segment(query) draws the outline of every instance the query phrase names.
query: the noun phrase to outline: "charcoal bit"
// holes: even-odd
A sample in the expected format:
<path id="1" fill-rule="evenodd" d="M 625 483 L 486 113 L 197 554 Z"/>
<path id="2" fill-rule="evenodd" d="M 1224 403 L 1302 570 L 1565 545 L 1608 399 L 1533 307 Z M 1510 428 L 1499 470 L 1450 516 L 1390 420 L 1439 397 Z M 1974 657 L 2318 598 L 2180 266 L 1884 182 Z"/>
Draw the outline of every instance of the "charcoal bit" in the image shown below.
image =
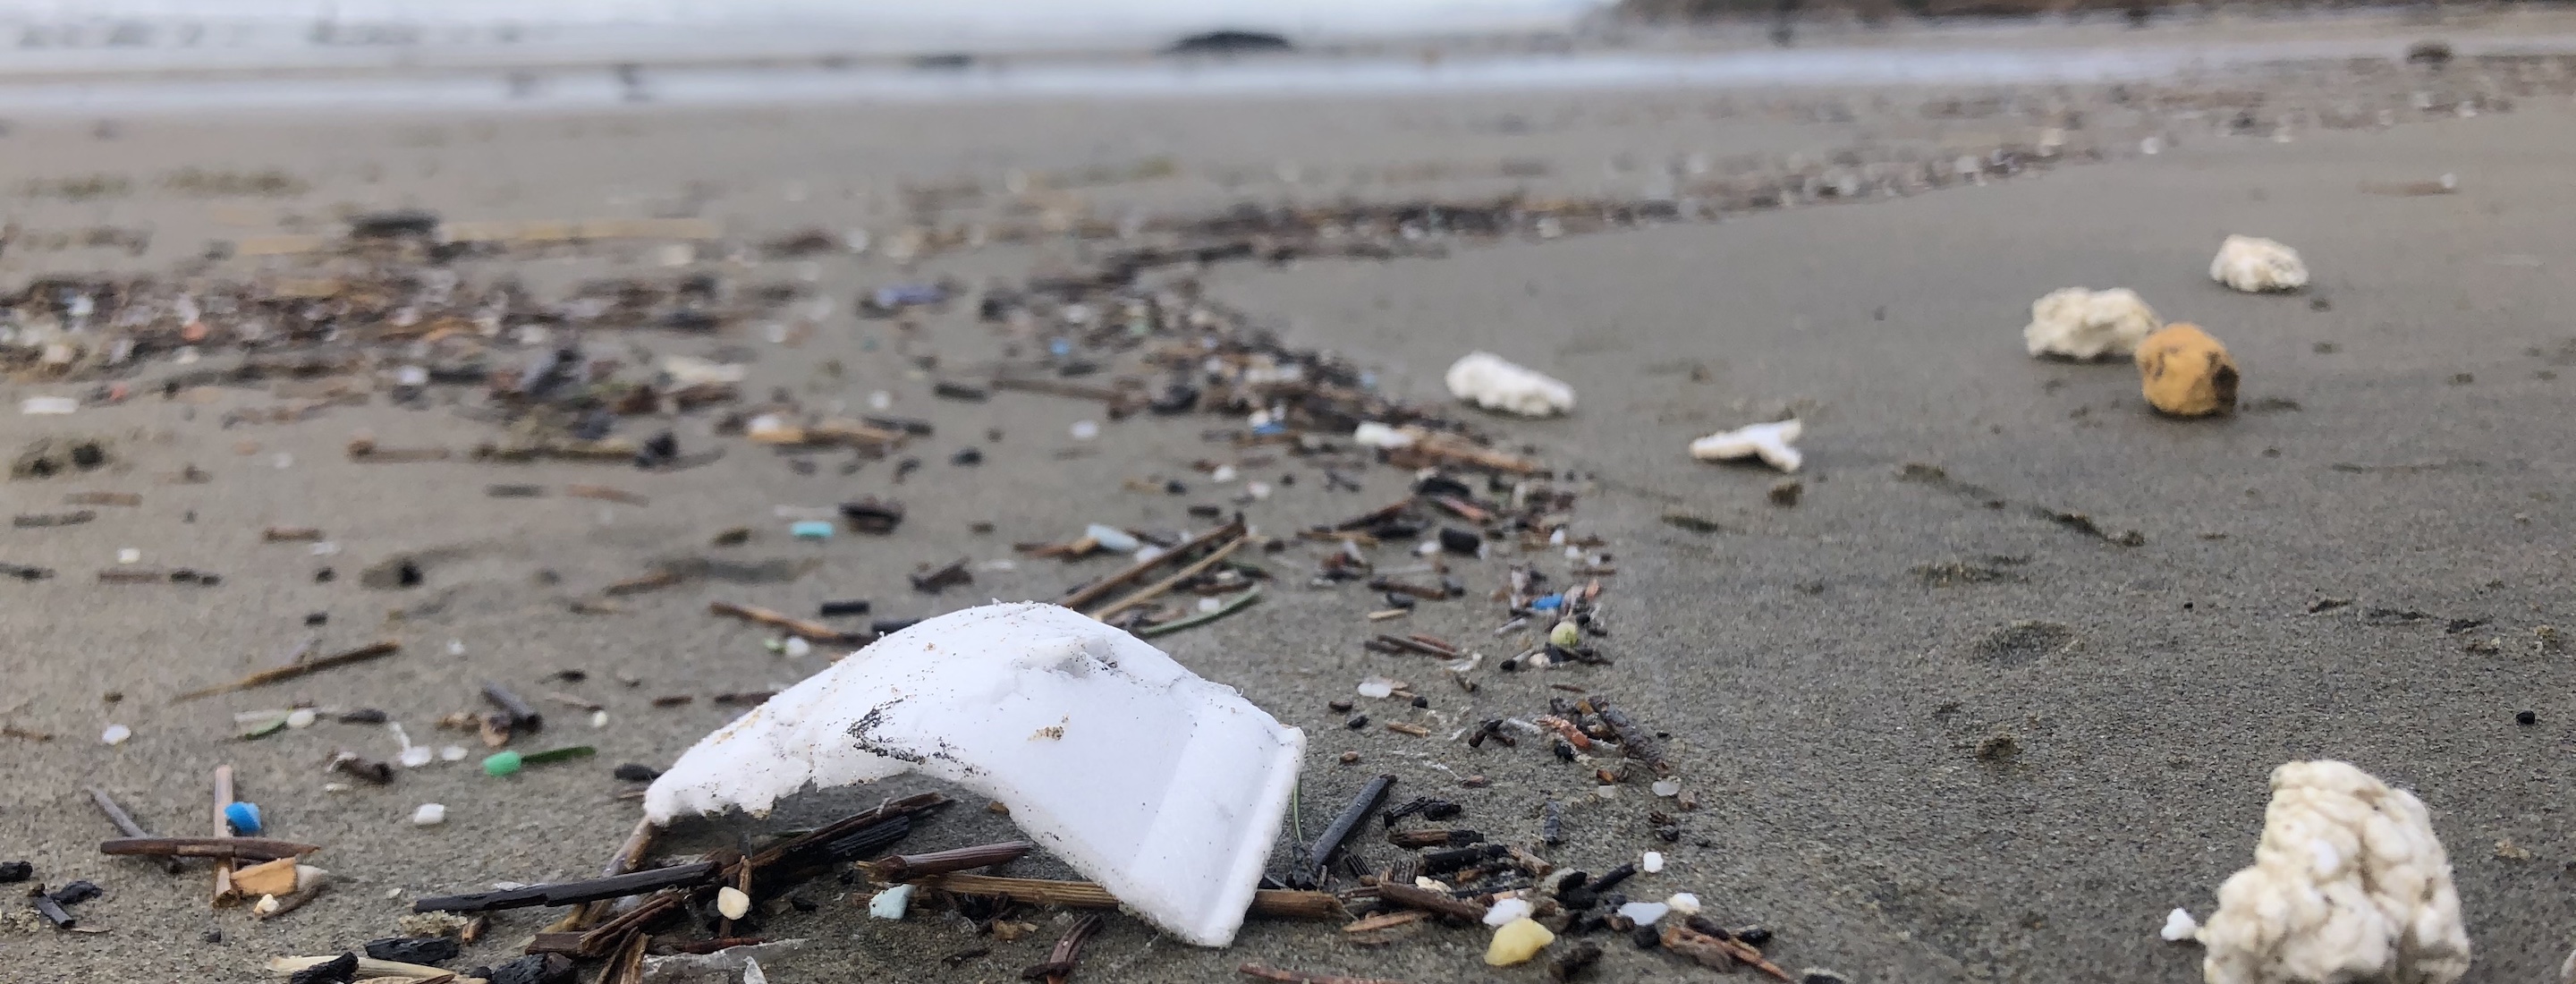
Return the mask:
<path id="1" fill-rule="evenodd" d="M 288 984 L 350 984 L 354 981 L 360 957 L 354 952 L 344 952 L 332 960 L 294 972 L 288 979 Z"/>
<path id="2" fill-rule="evenodd" d="M 461 954 L 462 947 L 456 940 L 444 937 L 391 937 L 370 941 L 364 945 L 365 954 L 372 959 L 433 966 L 455 958 Z"/>

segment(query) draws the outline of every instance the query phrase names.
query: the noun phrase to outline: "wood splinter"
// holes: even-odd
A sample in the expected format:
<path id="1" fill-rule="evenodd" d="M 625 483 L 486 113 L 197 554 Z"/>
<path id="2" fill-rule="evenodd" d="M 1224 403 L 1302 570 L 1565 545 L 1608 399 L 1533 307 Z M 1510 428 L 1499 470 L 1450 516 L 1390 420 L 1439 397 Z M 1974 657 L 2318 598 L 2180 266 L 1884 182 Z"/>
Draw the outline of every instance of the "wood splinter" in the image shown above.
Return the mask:
<path id="1" fill-rule="evenodd" d="M 1403 982 L 1386 979 L 1308 973 L 1275 969 L 1248 962 L 1238 966 L 1238 972 L 1249 977 L 1286 984 L 1403 984 Z"/>

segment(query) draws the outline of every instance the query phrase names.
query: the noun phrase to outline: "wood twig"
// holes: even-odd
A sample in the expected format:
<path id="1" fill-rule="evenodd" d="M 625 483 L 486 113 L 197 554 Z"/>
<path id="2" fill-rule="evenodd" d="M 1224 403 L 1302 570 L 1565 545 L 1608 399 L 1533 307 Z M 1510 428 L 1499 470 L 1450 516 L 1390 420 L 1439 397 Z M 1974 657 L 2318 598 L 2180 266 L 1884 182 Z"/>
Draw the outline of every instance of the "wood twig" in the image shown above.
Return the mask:
<path id="1" fill-rule="evenodd" d="M 627 839 L 602 869 L 601 877 L 611 877 L 626 874 L 638 867 L 661 829 L 648 819 L 639 818 Z M 586 929 L 606 914 L 611 903 L 607 900 L 596 900 L 577 907 L 547 930 L 557 932 L 571 932 Z"/>
<path id="2" fill-rule="evenodd" d="M 87 787 L 88 794 L 115 827 L 128 838 L 150 838 L 155 836 L 139 825 L 108 793 L 97 787 Z M 176 874 L 184 868 L 178 857 L 163 857 L 162 864 L 166 871 Z"/>
<path id="3" fill-rule="evenodd" d="M 1205 557 L 1183 568 L 1174 574 L 1103 608 L 1091 617 L 1105 622 L 1120 612 L 1156 598 L 1180 583 L 1216 565 L 1248 541 L 1248 536 L 1238 536 L 1219 547 Z"/>
<path id="4" fill-rule="evenodd" d="M 1336 975 L 1322 975 L 1275 969 L 1248 962 L 1238 966 L 1238 972 L 1249 977 L 1286 984 L 1403 984 L 1403 982 L 1377 978 L 1367 978 Z"/>
<path id="5" fill-rule="evenodd" d="M 1239 516 L 1233 521 L 1203 533 L 1156 557 L 1141 561 L 1072 592 L 1059 602 L 1063 607 L 1080 610 L 1096 602 L 1118 588 L 1135 581 L 1162 565 L 1174 561 L 1190 552 L 1240 535 L 1244 528 Z"/>
<path id="6" fill-rule="evenodd" d="M 1099 931 L 1104 922 L 1099 915 L 1089 915 L 1077 921 L 1051 950 L 1047 961 L 1023 970 L 1020 976 L 1025 980 L 1042 981 L 1046 984 L 1062 984 L 1070 978 L 1077 967 L 1081 951 L 1088 939 Z"/>
<path id="7" fill-rule="evenodd" d="M 234 772 L 230 763 L 216 766 L 213 775 L 213 829 L 215 838 L 229 838 L 233 836 L 226 809 L 235 801 Z M 214 884 L 212 902 L 219 907 L 238 902 L 238 896 L 232 881 L 233 864 L 230 859 L 216 859 L 214 866 Z"/>
<path id="8" fill-rule="evenodd" d="M 1010 841 L 920 854 L 887 856 L 865 865 L 872 877 L 887 883 L 898 883 L 934 875 L 994 866 L 1018 859 L 1033 850 L 1034 845 L 1024 841 Z"/>
<path id="9" fill-rule="evenodd" d="M 397 652 L 400 644 L 392 640 L 383 640 L 348 651 L 254 673 L 228 684 L 191 691 L 172 698 L 173 704 L 207 696 L 238 691 L 298 678 L 320 671 L 371 660 Z"/>
<path id="10" fill-rule="evenodd" d="M 274 839 L 250 837 L 157 837 L 145 836 L 113 839 L 100 842 L 99 849 L 102 854 L 116 856 L 200 857 L 261 862 L 306 855 L 322 850 L 321 846 Z"/>
<path id="11" fill-rule="evenodd" d="M 1389 903 L 1462 919 L 1472 923 L 1480 922 L 1488 911 L 1486 906 L 1455 898 L 1445 893 L 1423 889 L 1413 885 L 1388 881 L 1377 885 L 1374 890 L 1378 898 Z"/>
<path id="12" fill-rule="evenodd" d="M 1120 902 L 1102 886 L 1091 882 L 1014 878 L 965 874 L 942 874 L 916 880 L 913 884 L 961 895 L 994 896 L 1032 904 L 1085 909 L 1118 908 Z M 1251 914 L 1275 917 L 1329 919 L 1344 918 L 1347 914 L 1338 897 L 1326 892 L 1258 889 L 1247 911 Z"/>
<path id="13" fill-rule="evenodd" d="M 718 870 L 713 862 L 699 862 L 666 868 L 589 880 L 529 886 L 521 888 L 463 895 L 422 898 L 413 902 L 413 912 L 478 912 L 537 906 L 559 906 L 646 893 L 666 888 L 704 885 Z"/>
<path id="14" fill-rule="evenodd" d="M 729 616 L 781 629 L 793 635 L 818 643 L 848 643 L 862 641 L 857 637 L 827 625 L 786 615 L 769 609 L 721 601 L 710 602 L 709 611 L 713 614 Z"/>

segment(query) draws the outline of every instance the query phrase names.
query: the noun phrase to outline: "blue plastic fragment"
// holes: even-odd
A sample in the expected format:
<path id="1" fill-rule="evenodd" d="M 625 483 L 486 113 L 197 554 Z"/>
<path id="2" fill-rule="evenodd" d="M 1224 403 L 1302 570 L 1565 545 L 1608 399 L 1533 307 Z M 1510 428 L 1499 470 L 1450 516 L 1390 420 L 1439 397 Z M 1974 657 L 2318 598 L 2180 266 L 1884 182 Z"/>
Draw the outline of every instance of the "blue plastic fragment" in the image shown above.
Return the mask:
<path id="1" fill-rule="evenodd" d="M 822 540 L 831 538 L 834 532 L 833 524 L 829 521 L 809 520 L 792 523 L 790 530 L 791 535 L 796 538 Z"/>
<path id="2" fill-rule="evenodd" d="M 1263 436 L 1280 434 L 1286 432 L 1286 427 L 1276 422 L 1263 424 L 1252 429 L 1252 433 L 1257 436 Z"/>
<path id="3" fill-rule="evenodd" d="M 1530 602 L 1528 607 L 1534 610 L 1550 610 L 1562 607 L 1564 600 L 1562 594 L 1552 594 L 1534 599 Z"/>
<path id="4" fill-rule="evenodd" d="M 1062 357 L 1069 355 L 1072 351 L 1072 344 L 1070 340 L 1062 338 L 1057 338 L 1050 341 L 1049 350 L 1052 355 Z"/>
<path id="5" fill-rule="evenodd" d="M 256 805 L 248 802 L 235 801 L 226 805 L 223 812 L 227 825 L 236 836 L 254 836 L 259 834 L 263 827 L 260 810 Z"/>

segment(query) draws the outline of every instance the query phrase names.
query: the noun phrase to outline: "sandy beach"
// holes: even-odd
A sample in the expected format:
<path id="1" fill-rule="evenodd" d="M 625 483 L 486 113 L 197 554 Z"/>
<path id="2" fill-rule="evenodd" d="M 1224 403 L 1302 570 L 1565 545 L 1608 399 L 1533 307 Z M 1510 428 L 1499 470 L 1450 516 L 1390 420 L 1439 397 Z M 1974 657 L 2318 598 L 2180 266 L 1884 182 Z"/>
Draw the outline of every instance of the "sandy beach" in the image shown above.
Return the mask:
<path id="1" fill-rule="evenodd" d="M 2576 826 L 2561 807 L 2576 773 L 2568 544 L 2576 469 L 2576 240 L 2576 62 L 2490 55 L 2433 66 L 2336 59 L 2123 83 L 1645 90 L 564 110 L 26 117 L 0 135 L 9 232 L 0 287 L 77 274 L 267 283 L 351 274 L 331 247 L 353 214 L 423 208 L 452 223 L 700 219 L 713 235 L 466 253 L 440 268 L 558 298 L 598 278 L 716 275 L 737 295 L 771 284 L 795 303 L 707 331 L 591 330 L 581 344 L 634 367 L 679 354 L 747 365 L 746 400 L 919 419 L 932 429 L 889 457 L 781 453 L 718 430 L 725 408 L 621 421 L 618 435 L 672 431 L 693 468 L 473 461 L 464 450 L 502 434 L 479 385 L 437 385 L 403 403 L 362 372 L 356 398 L 316 402 L 307 383 L 161 386 L 242 356 L 156 357 L 72 381 L 13 374 L 0 398 L 81 397 L 69 416 L 0 415 L 0 450 L 79 435 L 106 441 L 103 467 L 0 483 L 13 515 L 95 511 L 90 522 L 0 531 L 0 561 L 54 572 L 0 589 L 0 855 L 106 888 L 72 932 L 0 917 L 0 979 L 31 982 L 264 981 L 270 956 L 334 953 L 389 934 L 413 898 L 596 875 L 639 815 L 613 765 L 662 764 L 743 710 L 716 697 L 778 689 L 828 665 L 764 647 L 775 633 L 707 613 L 720 600 L 810 615 L 824 599 L 867 597 L 885 620 L 1062 594 L 1123 562 L 1025 558 L 1012 545 L 1072 539 L 1089 523 L 1194 533 L 1213 504 L 1282 539 L 1263 603 L 1156 644 L 1309 736 L 1296 828 L 1310 835 L 1371 776 L 1465 805 L 1464 827 L 1531 845 L 1547 801 L 1569 804 L 1557 866 L 1599 871 L 1657 849 L 1670 860 L 1631 893 L 1696 892 L 1722 924 L 1769 927 L 1773 961 L 1869 981 L 2197 981 L 2202 950 L 2155 936 L 2173 907 L 2207 917 L 2216 885 L 2251 859 L 2274 765 L 2343 758 L 2421 796 L 2451 857 L 2482 983 L 2552 979 L 2575 931 Z M 1392 397 L 1440 408 L 1543 464 L 1576 499 L 1569 533 L 1602 541 L 1606 665 L 1500 671 L 1543 627 L 1502 634 L 1497 591 L 1515 562 L 1580 582 L 1561 553 L 1497 540 L 1489 557 L 1444 560 L 1468 592 L 1381 624 L 1379 591 L 1309 582 L 1330 546 L 1293 537 L 1404 498 L 1414 473 L 1345 451 L 1347 488 L 1303 457 L 1228 440 L 1239 418 L 1107 414 L 1101 403 L 1021 391 L 944 401 L 932 385 L 1026 362 L 1044 341 L 978 321 L 985 289 L 1089 269 L 1123 246 L 1113 231 L 1261 206 L 1486 202 L 1509 195 L 1672 206 L 1676 220 L 1423 240 L 1419 250 L 1164 269 L 1296 347 L 1347 357 Z M 1255 918 L 1229 950 L 1194 949 L 1117 915 L 1086 950 L 1078 980 L 1225 981 L 1240 962 L 1408 981 L 1542 981 L 1545 966 L 1485 967 L 1486 931 L 1417 924 L 1382 936 Z M 866 887 L 822 878 L 760 926 L 810 946 L 768 967 L 772 980 L 1008 981 L 1042 960 L 1072 917 L 1034 908 L 1035 933 L 1005 942 L 947 910 L 870 921 Z M 2149 413 L 2133 366 L 2032 360 L 2018 336 L 2034 297 L 2065 286 L 2125 287 L 2224 340 L 2245 372 L 2237 415 L 2184 422 Z M 104 788 L 157 834 L 210 833 L 209 773 L 228 763 L 277 836 L 323 845 L 331 892 L 273 921 L 208 907 L 209 876 L 96 853 L 109 828 L 83 789 Z M 393 757 L 384 726 L 332 722 L 243 741 L 239 711 L 378 708 L 423 744 L 483 746 L 437 724 L 490 682 L 568 697 L 519 748 L 593 744 L 596 757 L 489 779 L 468 759 L 328 792 L 334 751 Z M 1692 811 L 1630 779 L 1602 798 L 1594 766 L 1452 737 L 1483 719 L 1540 715 L 1569 689 L 1611 697 L 1670 738 Z M 1570 417 L 1524 421 L 1451 406 L 1440 372 L 1476 348 L 1551 372 L 1581 394 Z M 934 784 L 903 781 L 804 795 L 770 817 L 685 821 L 661 845 L 675 858 L 825 821 Z M 1692 437 L 1791 415 L 1805 422 L 1803 496 L 1773 504 L 1774 471 L 1691 461 Z M 2299 295 L 2239 295 L 2208 280 L 2209 256 L 2233 232 L 2294 244 L 2317 275 Z M 323 654 L 394 638 L 398 655 L 268 687 L 174 704 L 174 696 L 277 664 L 309 637 Z M 789 520 L 869 495 L 908 505 L 893 535 L 790 539 Z M 1688 980 L 1715 974 L 1608 934 L 1597 980 Z M 916 828 L 907 851 L 1015 836 L 977 800 Z M 1434 633 L 1487 655 L 1475 671 L 1361 648 L 1380 631 Z M 881 287 L 946 279 L 965 296 L 897 319 L 860 318 L 856 301 Z M 504 912 L 455 969 L 509 960 L 554 911 Z M 1327 706 L 1375 673 L 1416 684 L 1428 708 L 1358 698 L 1365 728 Z M 220 584 L 102 583 L 123 548 Z M 606 586 L 668 567 L 701 575 L 594 607 Z M 454 448 L 447 461 L 353 461 L 354 436 L 391 448 Z M 972 585 L 922 594 L 908 576 L 963 557 Z M 267 527 L 315 527 L 338 552 L 262 539 Z M 1374 868 L 1400 855 L 1372 830 L 1353 847 Z M 792 257 L 763 246 L 812 229 L 826 244 Z M 613 485 L 641 504 L 562 495 L 572 484 Z M 2376 36 L 2405 43 L 2443 30 L 2388 21 Z M 139 506 L 68 504 L 90 492 L 138 493 Z M 2082 512 L 2127 546 L 2044 516 Z M 545 498 L 492 498 L 499 483 L 545 485 Z M 1373 552 L 1381 569 L 1417 562 L 1394 542 Z M 409 558 L 420 584 L 367 576 Z M 1042 855 L 1011 874 L 1073 877 Z M 2156 37 L 2102 26 L 2088 44 Z"/>

